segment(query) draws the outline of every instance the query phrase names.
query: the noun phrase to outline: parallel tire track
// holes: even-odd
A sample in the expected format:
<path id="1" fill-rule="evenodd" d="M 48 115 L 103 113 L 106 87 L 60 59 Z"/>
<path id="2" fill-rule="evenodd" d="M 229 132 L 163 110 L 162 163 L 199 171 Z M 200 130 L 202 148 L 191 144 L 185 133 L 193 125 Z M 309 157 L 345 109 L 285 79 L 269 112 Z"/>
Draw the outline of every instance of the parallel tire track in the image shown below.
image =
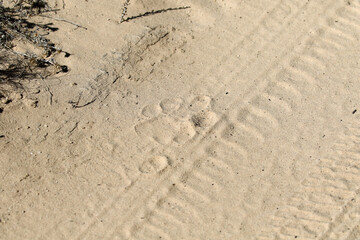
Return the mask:
<path id="1" fill-rule="evenodd" d="M 275 84 L 268 84 L 263 91 L 250 100 L 245 114 L 235 111 L 235 114 L 231 113 L 220 121 L 216 125 L 212 132 L 216 132 L 219 127 L 225 125 L 225 129 L 222 133 L 222 140 L 218 140 L 222 148 L 231 144 L 238 145 L 238 140 L 245 139 L 243 143 L 239 145 L 243 149 L 248 152 L 249 147 L 256 145 L 261 146 L 269 132 L 264 132 L 270 129 L 265 127 L 270 122 L 275 128 L 279 125 L 278 112 L 291 112 L 295 103 L 294 98 L 301 98 L 302 86 L 307 83 L 317 84 L 317 79 L 318 69 L 326 69 L 326 63 L 323 59 L 328 51 L 333 52 L 330 46 L 336 46 L 336 50 L 342 47 L 344 39 L 354 40 L 353 36 L 347 33 L 343 35 L 342 29 L 332 28 L 327 25 L 324 31 L 326 35 L 331 30 L 331 38 L 327 37 L 323 38 L 317 34 L 314 42 L 321 38 L 321 43 L 326 43 L 312 52 L 304 52 L 298 57 L 289 61 L 289 66 L 281 71 L 291 76 L 291 81 L 284 81 L 270 80 Z M 141 211 L 147 220 L 134 224 L 130 223 L 126 223 L 124 227 L 118 226 L 107 236 L 112 238 L 123 232 L 121 229 L 129 229 L 124 232 L 123 236 L 127 239 L 147 231 L 152 237 L 154 233 L 171 239 L 170 233 L 160 227 L 171 219 L 167 217 L 153 222 L 162 222 L 162 224 L 153 224 L 149 225 L 154 216 L 161 215 L 160 210 L 163 202 L 173 200 L 173 204 L 180 208 L 182 213 L 186 212 L 194 206 L 196 201 L 204 202 L 209 201 L 213 198 L 214 192 L 210 192 L 204 195 L 201 189 L 203 189 L 205 182 L 210 182 L 214 180 L 211 176 L 214 173 L 204 175 L 210 181 L 199 180 L 195 180 L 186 186 L 187 180 L 194 178 L 193 176 L 201 176 L 206 170 L 200 170 L 191 164 L 187 163 L 182 169 L 184 169 L 181 174 L 174 174 L 169 179 L 165 178 L 161 181 L 169 182 L 172 178 L 177 183 L 181 182 L 180 187 L 169 186 L 171 188 L 166 188 L 156 202 L 155 206 Z M 228 169 L 226 161 L 223 161 L 224 156 L 215 154 L 214 161 L 224 168 Z M 191 218 L 198 219 L 197 222 L 202 222 L 201 214 L 193 214 L 200 211 L 195 209 L 189 213 Z M 180 214 L 172 213 L 168 208 L 163 215 L 178 218 Z M 178 220 L 184 228 L 187 222 L 186 219 Z M 237 105 L 243 105 L 240 103 L 234 103 L 234 109 L 238 109 Z M 317 221 L 321 222 L 326 221 L 326 218 L 319 218 Z M 174 202 L 174 191 L 177 200 Z M 237 168 L 234 166 L 230 166 L 232 170 Z M 201 187 L 197 187 L 196 183 L 201 184 Z M 251 135 L 254 140 L 248 140 Z M 235 154 L 241 158 L 242 154 Z M 204 159 L 210 157 L 205 154 Z M 271 107 L 267 104 L 271 101 Z M 324 54 L 313 54 L 320 52 Z M 153 191 L 151 195 L 158 191 Z M 198 136 L 199 139 L 204 136 Z M 243 107 L 240 111 L 244 111 Z M 201 165 L 202 160 L 199 160 Z"/>
<path id="2" fill-rule="evenodd" d="M 328 45 L 334 46 L 335 45 L 332 41 L 328 44 L 326 40 L 322 41 L 320 40 L 323 44 L 317 45 L 317 49 L 312 43 L 300 56 L 290 60 L 290 65 L 289 70 L 285 67 L 282 71 L 290 74 L 286 75 L 293 81 L 290 81 L 275 79 L 273 83 L 268 85 L 264 92 L 272 93 L 273 98 L 279 99 L 283 102 L 285 102 L 287 107 L 279 106 L 277 107 L 283 111 L 295 108 L 294 107 L 294 100 L 301 98 L 302 95 L 300 89 L 302 89 L 304 84 L 308 83 L 317 84 L 316 73 L 320 70 L 324 71 L 327 66 L 324 57 L 335 55 L 327 47 Z M 262 101 L 263 107 L 258 107 L 261 105 L 256 95 L 253 105 L 250 100 L 247 110 L 245 109 L 238 113 L 237 119 L 228 126 L 223 134 L 222 138 L 227 140 L 233 144 L 239 144 L 239 139 L 245 139 L 244 143 L 240 144 L 242 148 L 249 149 L 245 144 L 253 145 L 255 140 L 259 146 L 264 142 L 265 136 L 261 133 L 269 129 L 269 121 L 274 126 L 278 126 L 279 122 L 276 117 L 280 114 L 272 114 L 268 112 L 269 106 L 265 105 L 272 100 L 269 97 L 270 101 Z M 330 219 L 330 215 L 321 212 L 310 204 L 305 207 L 307 213 L 302 217 L 299 218 L 306 221 L 309 216 L 319 222 L 324 222 Z M 346 39 L 354 40 L 354 38 L 348 35 L 344 35 Z M 299 87 L 299 82 L 294 82 L 294 79 L 301 82 Z M 321 39 L 321 36 L 317 35 L 316 38 Z M 252 136 L 254 141 L 248 138 Z M 316 214 L 311 215 L 315 210 Z M 289 72 L 296 73 L 296 75 L 292 74 Z M 327 52 L 331 53 L 328 56 Z M 186 203 L 191 205 L 191 202 Z M 244 135 L 237 135 L 245 133 Z M 183 192 L 182 196 L 186 194 Z M 337 47 L 335 50 L 339 50 Z M 299 74 L 301 77 L 299 80 Z"/>
<path id="3" fill-rule="evenodd" d="M 360 207 L 359 203 L 360 195 L 360 189 L 358 188 L 360 184 L 360 149 L 359 145 L 360 139 L 359 135 L 354 134 L 354 129 L 349 129 L 349 135 L 344 137 L 345 142 L 338 146 L 335 146 L 329 158 L 324 158 L 320 160 L 317 166 L 310 175 L 310 177 L 304 180 L 300 189 L 293 193 L 292 197 L 288 199 L 287 204 L 277 211 L 271 219 L 268 228 L 257 239 L 261 240 L 270 239 L 294 239 L 294 237 L 302 239 L 356 239 L 351 237 L 359 226 L 360 222 Z M 359 131 L 360 127 L 355 130 Z"/>

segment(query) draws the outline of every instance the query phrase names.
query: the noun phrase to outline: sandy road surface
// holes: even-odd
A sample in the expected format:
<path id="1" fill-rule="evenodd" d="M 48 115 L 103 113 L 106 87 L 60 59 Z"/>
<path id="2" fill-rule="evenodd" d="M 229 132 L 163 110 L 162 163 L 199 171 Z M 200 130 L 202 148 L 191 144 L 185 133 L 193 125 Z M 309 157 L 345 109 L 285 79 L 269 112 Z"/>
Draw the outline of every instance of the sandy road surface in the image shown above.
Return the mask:
<path id="1" fill-rule="evenodd" d="M 60 10 L 55 17 L 71 21 L 87 28 L 83 29 L 62 21 L 55 22 L 60 29 L 49 37 L 73 55 L 57 59 L 70 67 L 69 73 L 26 83 L 23 100 L 14 98 L 0 117 L 0 176 L 0 239 L 220 239 L 337 239 L 360 240 L 360 122 L 359 116 L 360 89 L 360 0 L 305 1 L 301 0 L 209 1 L 202 0 L 130 1 L 127 17 L 136 16 L 152 10 L 165 10 L 160 13 L 134 18 L 118 24 L 123 2 L 111 0 L 99 2 L 92 1 L 59 1 L 51 3 Z M 39 102 L 35 109 L 31 103 L 35 100 Z"/>

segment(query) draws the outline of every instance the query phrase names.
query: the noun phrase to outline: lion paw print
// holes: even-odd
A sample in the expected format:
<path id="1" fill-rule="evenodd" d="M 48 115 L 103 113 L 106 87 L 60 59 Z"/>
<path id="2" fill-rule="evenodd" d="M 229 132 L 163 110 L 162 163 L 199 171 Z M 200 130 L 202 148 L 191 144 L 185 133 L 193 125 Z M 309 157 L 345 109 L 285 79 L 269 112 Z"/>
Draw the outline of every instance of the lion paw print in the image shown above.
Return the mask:
<path id="1" fill-rule="evenodd" d="M 211 98 L 207 96 L 195 96 L 192 100 L 188 101 L 178 98 L 165 99 L 158 103 L 145 106 L 142 110 L 142 117 L 144 120 L 139 124 L 134 127 L 138 135 L 142 137 L 145 136 L 150 138 L 163 145 L 166 145 L 174 142 L 178 144 L 182 144 L 190 140 L 199 132 L 205 131 L 215 124 L 217 117 L 215 113 L 211 109 Z"/>

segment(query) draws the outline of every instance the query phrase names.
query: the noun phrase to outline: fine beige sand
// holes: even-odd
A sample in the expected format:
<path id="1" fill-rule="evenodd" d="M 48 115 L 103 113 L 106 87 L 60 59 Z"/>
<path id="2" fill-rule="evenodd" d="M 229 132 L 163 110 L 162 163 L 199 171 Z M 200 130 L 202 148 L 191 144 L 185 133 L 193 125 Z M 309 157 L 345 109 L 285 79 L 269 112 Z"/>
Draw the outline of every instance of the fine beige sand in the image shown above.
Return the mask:
<path id="1" fill-rule="evenodd" d="M 52 22 L 60 29 L 47 37 L 72 56 L 59 55 L 56 61 L 69 66 L 70 71 L 44 79 L 37 79 L 24 83 L 24 92 L 13 96 L 0 115 L 0 239 L 47 239 L 192 240 L 267 240 L 274 239 L 359 240 L 360 234 L 360 0 L 171 0 L 167 1 L 131 0 L 127 12 L 128 21 L 119 23 L 124 1 L 106 0 L 53 0 L 50 5 L 60 10 L 46 15 L 53 18 L 34 17 L 36 21 L 44 23 Z"/>

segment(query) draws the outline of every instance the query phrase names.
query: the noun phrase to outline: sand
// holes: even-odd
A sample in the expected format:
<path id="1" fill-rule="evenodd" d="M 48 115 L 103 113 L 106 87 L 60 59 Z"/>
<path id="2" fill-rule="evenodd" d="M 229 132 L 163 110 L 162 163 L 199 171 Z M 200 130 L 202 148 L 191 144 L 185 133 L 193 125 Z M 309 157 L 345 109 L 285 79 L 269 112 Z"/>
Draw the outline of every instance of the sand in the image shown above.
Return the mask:
<path id="1" fill-rule="evenodd" d="M 184 239 L 188 240 L 247 239 L 288 239 L 353 240 L 360 239 L 360 41 L 360 0 L 305 1 L 301 0 L 234 0 L 224 1 L 186 0 L 154 1 L 134 0 L 128 5 L 127 21 L 119 23 L 124 1 L 54 0 L 51 4 L 60 10 L 47 16 L 69 21 L 83 27 L 52 19 L 36 17 L 39 22 L 53 22 L 59 29 L 48 37 L 70 54 L 70 58 L 58 55 L 57 61 L 69 66 L 70 72 L 24 83 L 23 96 L 16 94 L 0 115 L 0 199 L 0 239 Z M 148 11 L 167 11 L 140 16 Z"/>

